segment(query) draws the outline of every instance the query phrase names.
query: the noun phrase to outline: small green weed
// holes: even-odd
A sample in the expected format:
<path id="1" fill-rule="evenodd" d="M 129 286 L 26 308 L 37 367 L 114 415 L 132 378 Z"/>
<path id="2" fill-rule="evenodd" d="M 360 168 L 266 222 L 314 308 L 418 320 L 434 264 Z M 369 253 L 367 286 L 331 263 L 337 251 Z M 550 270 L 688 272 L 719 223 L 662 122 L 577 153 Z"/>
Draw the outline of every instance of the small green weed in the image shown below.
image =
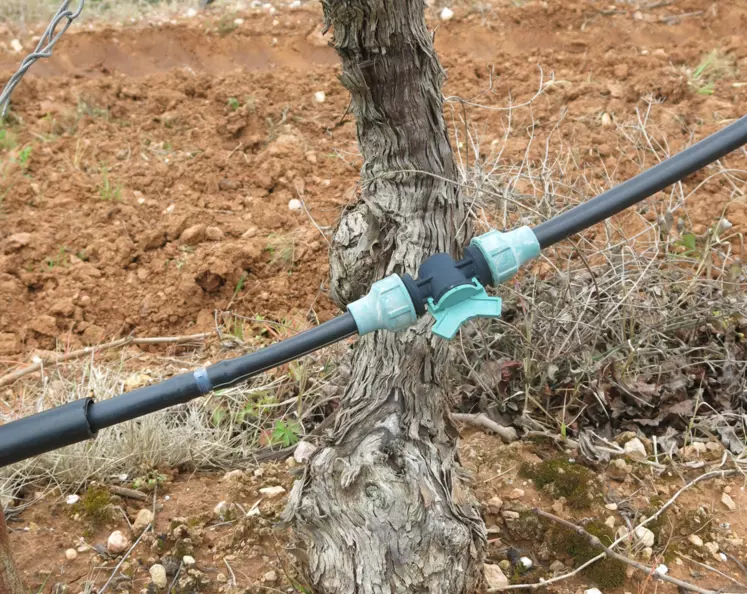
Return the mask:
<path id="1" fill-rule="evenodd" d="M 109 201 L 119 201 L 121 198 L 121 184 L 112 184 L 107 168 L 101 168 L 101 182 L 99 186 L 99 194 L 102 200 Z"/>
<path id="2" fill-rule="evenodd" d="M 227 35 L 234 31 L 238 26 L 235 22 L 235 18 L 229 15 L 224 15 L 219 21 L 216 28 L 216 32 L 222 37 Z"/>
<path id="3" fill-rule="evenodd" d="M 15 134 L 11 131 L 7 129 L 0 129 L 0 150 L 7 151 L 15 148 L 17 144 L 17 140 Z"/>
<path id="4" fill-rule="evenodd" d="M 695 89 L 696 93 L 704 95 L 713 95 L 715 91 L 715 83 L 719 80 L 734 75 L 735 69 L 733 59 L 718 50 L 714 49 L 706 56 L 701 61 L 698 65 L 689 75 L 689 84 Z"/>
<path id="5" fill-rule="evenodd" d="M 57 253 L 53 256 L 47 257 L 45 261 L 48 270 L 50 270 L 56 267 L 64 267 L 66 262 L 66 258 L 67 250 L 64 246 L 60 246 Z"/>
<path id="6" fill-rule="evenodd" d="M 228 99 L 227 104 L 229 108 L 233 111 L 235 111 L 240 108 L 240 103 L 238 99 L 234 97 L 232 97 Z"/>
<path id="7" fill-rule="evenodd" d="M 302 432 L 302 428 L 300 424 L 294 421 L 289 421 L 277 420 L 270 437 L 273 444 L 281 444 L 285 447 L 288 447 L 297 443 Z"/>
<path id="8" fill-rule="evenodd" d="M 33 149 L 31 145 L 24 147 L 19 153 L 18 161 L 20 165 L 24 169 L 28 167 L 29 161 L 32 155 Z"/>

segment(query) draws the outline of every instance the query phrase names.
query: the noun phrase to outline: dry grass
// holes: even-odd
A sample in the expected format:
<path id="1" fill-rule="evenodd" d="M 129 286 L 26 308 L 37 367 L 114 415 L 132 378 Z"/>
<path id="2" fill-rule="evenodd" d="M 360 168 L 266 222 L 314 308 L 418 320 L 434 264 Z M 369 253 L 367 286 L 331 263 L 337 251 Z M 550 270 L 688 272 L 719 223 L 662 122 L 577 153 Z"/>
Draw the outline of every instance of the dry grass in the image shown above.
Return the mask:
<path id="1" fill-rule="evenodd" d="M 696 234 L 688 215 L 688 202 L 707 196 L 722 184 L 732 188 L 731 200 L 745 200 L 741 189 L 747 179 L 747 161 L 739 152 L 708 168 L 706 180 L 692 190 L 678 183 L 671 191 L 643 203 L 623 216 L 545 252 L 539 265 L 499 291 L 504 299 L 504 319 L 467 326 L 456 346 L 461 361 L 456 380 L 461 386 L 461 410 L 490 412 L 497 420 L 564 436 L 585 429 L 608 435 L 629 428 L 657 434 L 668 449 L 697 437 L 717 437 L 735 453 L 744 449 L 747 424 L 747 365 L 744 342 L 747 329 L 747 288 L 743 237 L 733 231 L 721 212 L 716 212 L 706 233 Z M 465 184 L 475 207 L 482 219 L 504 229 L 523 223 L 532 226 L 626 179 L 608 171 L 605 179 L 589 178 L 578 156 L 583 147 L 568 145 L 561 137 L 562 126 L 543 137 L 535 137 L 528 126 L 527 156 L 535 144 L 542 147 L 540 159 L 525 158 L 514 165 L 504 161 L 500 142 L 491 155 L 482 158 L 475 136 L 462 140 L 462 147 L 469 142 L 470 166 L 462 168 Z M 622 155 L 634 147 L 638 163 L 648 167 L 669 155 L 668 147 L 654 140 L 662 137 L 651 122 L 656 105 L 644 103 L 639 113 L 616 129 Z"/>
<path id="2" fill-rule="evenodd" d="M 164 20 L 185 12 L 189 8 L 198 8 L 199 4 L 198 0 L 86 0 L 85 6 L 80 18 L 81 23 L 100 21 L 128 22 L 133 19 Z M 0 23 L 4 22 L 22 31 L 49 21 L 61 4 L 61 0 L 4 0 L 0 4 Z M 69 8 L 74 10 L 78 4 L 77 0 L 71 0 Z"/>
<path id="3" fill-rule="evenodd" d="M 6 503 L 25 486 L 57 485 L 63 491 L 74 491 L 92 480 L 105 481 L 144 482 L 161 468 L 226 469 L 253 465 L 263 455 L 292 444 L 305 435 L 332 413 L 337 367 L 331 363 L 335 350 L 328 350 L 292 363 L 286 368 L 257 377 L 242 385 L 218 391 L 204 398 L 104 430 L 93 441 L 77 444 L 0 470 L 0 500 Z M 203 354 L 196 353 L 185 359 L 161 359 L 156 369 L 133 371 L 132 351 L 122 351 L 116 359 L 80 362 L 48 371 L 43 378 L 16 385 L 15 390 L 23 392 L 24 409 L 14 411 L 15 418 L 88 396 L 102 400 L 208 363 Z M 247 343 L 223 331 L 225 345 L 241 351 L 230 355 L 237 356 L 247 350 Z M 0 421 L 6 422 L 13 419 L 0 415 Z"/>

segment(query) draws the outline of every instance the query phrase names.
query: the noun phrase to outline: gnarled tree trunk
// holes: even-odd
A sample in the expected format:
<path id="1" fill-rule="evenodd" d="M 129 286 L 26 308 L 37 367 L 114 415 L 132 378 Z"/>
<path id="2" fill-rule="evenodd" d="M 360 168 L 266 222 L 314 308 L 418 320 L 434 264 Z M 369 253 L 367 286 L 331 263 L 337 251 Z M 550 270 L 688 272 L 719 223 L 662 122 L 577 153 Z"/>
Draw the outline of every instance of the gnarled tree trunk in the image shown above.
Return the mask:
<path id="1" fill-rule="evenodd" d="M 11 556 L 11 549 L 2 506 L 0 506 L 0 594 L 26 594 L 21 582 L 20 577 L 16 569 Z"/>
<path id="2" fill-rule="evenodd" d="M 341 404 L 331 445 L 320 450 L 307 467 L 305 478 L 295 484 L 286 513 L 307 545 L 309 576 L 316 591 L 332 594 L 409 592 L 467 593 L 480 583 L 485 537 L 484 526 L 470 493 L 463 484 L 456 449 L 457 433 L 448 415 L 449 398 L 444 391 L 448 350 L 444 341 L 429 334 L 427 320 L 400 335 L 381 332 L 358 341 L 352 374 Z M 333 28 L 333 41 L 343 65 L 342 84 L 350 91 L 363 161 L 361 200 L 342 215 L 330 255 L 333 295 L 343 305 L 365 294 L 373 282 L 391 273 L 416 273 L 420 263 L 432 253 L 446 251 L 457 254 L 471 230 L 455 181 L 456 170 L 443 117 L 441 87 L 444 76 L 425 25 L 423 0 L 322 0 L 326 23 Z"/>

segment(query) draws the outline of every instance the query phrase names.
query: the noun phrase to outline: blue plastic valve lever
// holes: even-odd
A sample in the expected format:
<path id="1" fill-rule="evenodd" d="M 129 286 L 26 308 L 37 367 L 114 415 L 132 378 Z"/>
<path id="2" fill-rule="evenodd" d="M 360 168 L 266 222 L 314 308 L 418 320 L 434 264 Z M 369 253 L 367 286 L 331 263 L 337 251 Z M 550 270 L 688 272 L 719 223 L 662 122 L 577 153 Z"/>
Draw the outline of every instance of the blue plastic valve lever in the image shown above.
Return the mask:
<path id="1" fill-rule="evenodd" d="M 481 284 L 474 278 L 471 285 L 462 285 L 449 290 L 436 304 L 431 297 L 428 301 L 428 308 L 436 321 L 432 328 L 433 333 L 447 340 L 453 338 L 461 326 L 469 320 L 477 318 L 499 318 L 501 314 L 502 300 L 498 297 L 490 297 Z"/>

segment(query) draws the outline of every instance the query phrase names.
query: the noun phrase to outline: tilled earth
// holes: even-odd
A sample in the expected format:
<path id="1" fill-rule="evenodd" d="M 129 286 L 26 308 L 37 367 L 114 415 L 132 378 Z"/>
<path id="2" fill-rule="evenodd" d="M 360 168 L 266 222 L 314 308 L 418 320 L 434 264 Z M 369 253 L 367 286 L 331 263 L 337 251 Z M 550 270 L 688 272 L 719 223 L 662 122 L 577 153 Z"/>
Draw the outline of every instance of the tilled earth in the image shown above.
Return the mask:
<path id="1" fill-rule="evenodd" d="M 327 236 L 341 208 L 353 198 L 360 161 L 346 93 L 337 80 L 337 58 L 320 34 L 321 9 L 311 2 L 300 7 L 218 12 L 151 25 L 101 26 L 65 34 L 52 59 L 37 63 L 16 92 L 13 105 L 14 124 L 5 129 L 0 148 L 0 365 L 13 366 L 35 350 L 68 349 L 125 335 L 158 336 L 211 330 L 216 310 L 228 309 L 245 316 L 324 320 L 338 311 L 326 296 Z M 447 113 L 463 167 L 474 167 L 478 144 L 464 141 L 464 115 L 478 138 L 481 157 L 501 151 L 501 163 L 540 162 L 550 133 L 574 149 L 560 155 L 602 189 L 657 162 L 653 151 L 647 155 L 625 143 L 629 123 L 639 121 L 651 132 L 652 149 L 674 152 L 747 112 L 747 46 L 744 42 L 747 8 L 738 0 L 713 3 L 691 0 L 645 6 L 552 0 L 545 2 L 509 2 L 453 7 L 455 18 L 439 23 L 440 8 L 429 9 L 439 54 L 450 76 L 444 93 L 504 111 L 448 102 Z M 747 209 L 743 183 L 718 174 L 688 204 L 689 226 L 701 233 L 723 214 L 733 226 L 734 236 L 746 229 Z M 9 74 L 21 59 L 7 45 L 0 57 L 0 73 Z M 509 98 L 517 105 L 534 97 L 542 80 L 544 93 L 528 108 L 505 112 Z M 745 154 L 727 157 L 726 168 L 743 169 Z M 709 170 L 685 182 L 685 193 L 712 174 Z M 31 31 L 19 40 L 30 48 Z M 16 35 L 5 26 L 4 40 Z"/>

